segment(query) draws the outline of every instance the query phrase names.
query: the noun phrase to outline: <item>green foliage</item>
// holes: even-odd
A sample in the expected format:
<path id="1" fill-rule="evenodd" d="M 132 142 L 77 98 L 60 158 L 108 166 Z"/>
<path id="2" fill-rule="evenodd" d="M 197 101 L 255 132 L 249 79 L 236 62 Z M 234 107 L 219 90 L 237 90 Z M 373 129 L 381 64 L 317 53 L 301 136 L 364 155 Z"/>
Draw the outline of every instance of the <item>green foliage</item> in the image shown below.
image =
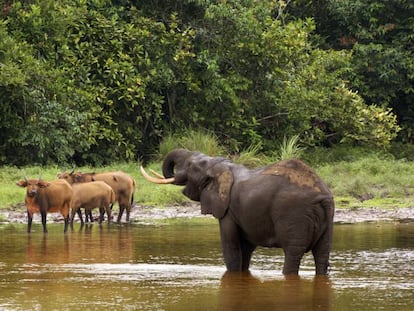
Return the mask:
<path id="1" fill-rule="evenodd" d="M 300 136 L 296 135 L 289 138 L 284 137 L 284 138 L 280 147 L 280 150 L 277 159 L 282 160 L 296 158 L 301 158 L 304 148 L 299 145 L 299 137 Z"/>
<path id="2" fill-rule="evenodd" d="M 0 55 L 3 70 L 0 75 L 0 94 L 2 114 L 1 130 L 3 143 L 0 147 L 2 156 L 0 163 L 61 163 L 70 160 L 75 152 L 84 152 L 94 141 L 93 133 L 96 127 L 91 119 L 98 111 L 88 106 L 89 97 L 81 90 L 76 89 L 71 83 L 66 81 L 64 71 L 46 61 L 47 55 L 38 49 L 40 45 L 43 51 L 52 52 L 46 47 L 52 37 L 45 34 L 45 27 L 54 31 L 53 36 L 64 35 L 57 33 L 65 27 L 60 28 L 56 25 L 45 25 L 46 22 L 56 21 L 60 15 L 58 11 L 53 19 L 49 14 L 46 19 L 40 17 L 42 9 L 34 4 L 28 6 L 26 11 L 17 1 L 11 15 L 15 14 L 15 19 L 11 18 L 6 22 L 1 23 L 0 30 L 1 41 L 0 50 L 5 51 Z M 44 1 L 43 5 L 52 5 L 52 1 Z M 9 27 L 9 31 L 13 36 L 6 33 L 5 25 Z M 35 36 L 38 31 L 44 36 Z M 65 25 L 65 18 L 61 22 Z M 21 23 L 21 28 L 17 27 Z"/>
<path id="3" fill-rule="evenodd" d="M 73 56 L 71 60 L 74 64 L 71 74 L 73 80 L 81 82 L 80 87 L 85 83 L 94 86 L 96 96 L 94 101 L 103 108 L 104 118 L 101 123 L 112 132 L 111 137 L 105 137 L 109 141 L 101 141 L 95 149 L 105 149 L 113 151 L 106 155 L 110 158 L 116 156 L 126 159 L 132 159 L 141 152 L 137 147 L 144 146 L 153 146 L 158 140 L 163 125 L 162 118 L 166 94 L 162 90 L 166 91 L 176 86 L 178 80 L 186 80 L 180 76 L 182 68 L 186 67 L 187 58 L 193 57 L 189 47 L 192 38 L 193 32 L 179 29 L 174 14 L 170 18 L 170 29 L 166 28 L 164 24 L 144 17 L 134 7 L 127 11 L 121 8 L 114 8 L 110 10 L 88 11 L 81 20 L 77 20 L 76 29 L 73 34 Z"/>
<path id="4" fill-rule="evenodd" d="M 273 161 L 268 157 L 261 153 L 262 149 L 262 145 L 260 143 L 258 144 L 252 145 L 248 147 L 248 148 L 233 156 L 232 155 L 232 160 L 233 162 L 241 164 L 247 167 L 252 169 L 255 168 L 269 164 L 269 163 Z"/>
<path id="5" fill-rule="evenodd" d="M 399 142 L 394 142 L 391 147 L 389 151 L 394 157 L 394 158 L 399 159 L 410 161 L 414 161 L 414 144 L 406 144 Z"/>
<path id="6" fill-rule="evenodd" d="M 386 160 L 392 160 L 396 158 L 391 154 L 383 150 L 371 148 L 366 146 L 354 146 L 347 144 L 342 144 L 335 147 L 323 147 L 307 148 L 302 157 L 305 161 L 313 166 L 319 166 L 332 164 L 338 162 L 355 162 L 365 158 L 370 158 L 375 157 L 380 158 Z"/>
<path id="7" fill-rule="evenodd" d="M 392 108 L 402 129 L 399 139 L 406 142 L 413 142 L 413 133 L 414 103 L 412 99 L 413 89 L 414 65 L 412 35 L 414 28 L 413 18 L 414 14 L 414 2 L 410 0 L 371 0 L 367 1 L 357 0 L 338 1 L 334 0 L 309 2 L 300 0 L 293 2 L 290 8 L 290 12 L 294 17 L 314 16 L 317 26 L 316 30 L 319 43 L 327 49 L 347 50 L 351 52 L 352 57 L 349 64 L 352 69 L 348 78 L 350 88 L 357 91 L 367 103 Z"/>
<path id="8" fill-rule="evenodd" d="M 261 151 L 272 154 L 285 137 L 299 136 L 303 146 L 333 146 L 343 143 L 388 147 L 402 126 L 405 141 L 409 140 L 412 127 L 409 122 L 411 114 L 412 49 L 407 32 L 386 22 L 380 13 L 391 7 L 392 0 L 381 6 L 375 1 L 340 2 L 330 1 L 321 4 L 321 12 L 328 12 L 336 24 L 343 26 L 359 40 L 345 51 L 322 50 L 316 43 L 325 45 L 336 36 L 344 36 L 340 27 L 336 27 L 325 41 L 315 36 L 329 20 L 315 9 L 310 15 L 296 16 L 304 2 L 237 0 L 225 1 L 114 1 L 34 0 L 2 4 L 3 17 L 0 23 L 0 162 L 21 165 L 29 163 L 69 163 L 102 165 L 121 160 L 148 159 L 168 132 L 182 145 L 214 155 L 216 146 L 191 145 L 178 135 L 190 128 L 203 128 L 214 135 L 233 155 L 252 146 L 260 146 Z M 412 26 L 408 21 L 411 17 L 405 12 L 395 25 Z M 403 44 L 392 48 L 394 30 L 398 35 L 396 42 Z M 410 12 L 412 5 L 403 0 L 401 6 Z M 362 28 L 355 28 L 361 18 Z M 392 112 L 399 112 L 397 119 Z"/>
<path id="9" fill-rule="evenodd" d="M 338 81 L 348 69 L 344 60 L 348 58 L 346 53 L 315 51 L 316 55 L 309 59 L 309 63 L 293 81 L 287 81 L 284 88 L 281 92 L 284 103 L 289 103 L 286 107 L 291 122 L 286 132 L 290 134 L 299 133 L 303 136 L 303 142 L 309 145 L 317 145 L 321 143 L 328 145 L 343 143 L 355 142 L 387 147 L 390 141 L 395 138 L 400 129 L 396 119 L 390 110 L 384 109 L 373 105 L 367 107 L 359 94 L 348 89 L 344 83 L 338 85 Z"/>
<path id="10" fill-rule="evenodd" d="M 163 138 L 160 144 L 158 159 L 162 159 L 172 150 L 178 148 L 182 148 L 190 150 L 197 151 L 204 153 L 211 156 L 216 156 L 223 155 L 225 151 L 224 147 L 220 145 L 217 138 L 215 134 L 206 130 L 201 130 L 187 129 L 181 132 L 170 134 Z"/>

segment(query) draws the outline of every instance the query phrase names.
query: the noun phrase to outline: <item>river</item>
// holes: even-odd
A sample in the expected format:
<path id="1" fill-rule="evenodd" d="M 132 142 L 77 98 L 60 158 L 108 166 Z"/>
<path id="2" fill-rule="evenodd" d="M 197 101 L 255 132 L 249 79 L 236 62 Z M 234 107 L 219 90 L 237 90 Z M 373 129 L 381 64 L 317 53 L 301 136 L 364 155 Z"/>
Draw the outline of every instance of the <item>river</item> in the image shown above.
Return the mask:
<path id="1" fill-rule="evenodd" d="M 315 277 L 312 254 L 307 254 L 302 262 L 299 278 L 286 279 L 282 274 L 283 256 L 282 250 L 258 248 L 252 257 L 251 274 L 226 274 L 222 257 L 217 223 L 212 219 L 199 220 L 183 219 L 175 221 L 167 221 L 156 224 L 99 226 L 95 224 L 82 227 L 76 223 L 74 229 L 64 236 L 62 224 L 48 224 L 49 233 L 44 236 L 40 224 L 34 224 L 32 234 L 26 234 L 26 224 L 10 224 L 0 225 L 0 310 L 261 310 L 414 310 L 414 223 L 402 223 L 384 222 L 335 225 L 331 259 L 331 269 L 329 277 Z"/>

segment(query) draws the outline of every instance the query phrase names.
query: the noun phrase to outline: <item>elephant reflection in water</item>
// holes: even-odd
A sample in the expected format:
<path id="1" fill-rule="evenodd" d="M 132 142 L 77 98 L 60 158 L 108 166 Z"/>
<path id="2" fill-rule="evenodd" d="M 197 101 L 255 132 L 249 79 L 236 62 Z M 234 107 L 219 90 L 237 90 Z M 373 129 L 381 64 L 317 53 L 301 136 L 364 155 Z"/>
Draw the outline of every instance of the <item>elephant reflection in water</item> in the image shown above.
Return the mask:
<path id="1" fill-rule="evenodd" d="M 315 310 L 330 311 L 332 290 L 330 281 L 327 276 L 317 276 L 310 280 L 306 280 L 296 276 L 286 277 L 286 279 L 272 280 L 263 281 L 255 277 L 248 272 L 237 273 L 235 272 L 227 272 L 222 276 L 217 310 L 236 310 L 240 311 L 247 310 L 258 310 L 262 311 L 273 310 Z"/>

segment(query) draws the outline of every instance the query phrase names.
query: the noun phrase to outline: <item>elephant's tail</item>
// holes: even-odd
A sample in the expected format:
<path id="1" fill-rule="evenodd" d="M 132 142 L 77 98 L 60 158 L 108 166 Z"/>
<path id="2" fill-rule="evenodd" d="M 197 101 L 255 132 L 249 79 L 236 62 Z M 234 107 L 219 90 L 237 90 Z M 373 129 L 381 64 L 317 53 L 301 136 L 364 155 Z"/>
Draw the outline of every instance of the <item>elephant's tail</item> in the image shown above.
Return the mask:
<path id="1" fill-rule="evenodd" d="M 335 205 L 334 200 L 332 196 L 328 196 L 330 197 L 321 200 L 321 205 L 325 211 L 326 215 L 328 224 L 327 230 L 328 238 L 328 243 L 330 246 L 332 242 L 333 232 L 333 225 L 334 221 Z"/>
<path id="2" fill-rule="evenodd" d="M 327 218 L 333 221 L 334 214 L 335 210 L 335 205 L 334 200 L 332 196 L 330 196 L 330 197 L 322 199 L 320 202 L 321 206 L 323 207 L 326 212 Z"/>

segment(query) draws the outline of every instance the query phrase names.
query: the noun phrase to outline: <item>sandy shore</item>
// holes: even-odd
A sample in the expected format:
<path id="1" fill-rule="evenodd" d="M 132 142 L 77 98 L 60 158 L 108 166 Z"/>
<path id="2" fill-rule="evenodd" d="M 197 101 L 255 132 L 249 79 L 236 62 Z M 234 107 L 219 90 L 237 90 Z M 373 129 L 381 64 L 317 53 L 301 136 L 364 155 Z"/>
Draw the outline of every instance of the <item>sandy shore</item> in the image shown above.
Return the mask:
<path id="1" fill-rule="evenodd" d="M 409 208 L 389 209 L 386 210 L 374 208 L 354 209 L 336 209 L 334 221 L 337 223 L 349 223 L 376 222 L 383 221 L 406 222 L 414 222 L 414 207 Z M 190 203 L 181 206 L 155 207 L 149 206 L 135 205 L 131 211 L 131 221 L 135 223 L 149 222 L 155 220 L 181 218 L 212 217 L 212 216 L 201 215 L 200 208 L 198 203 Z M 0 223 L 27 223 L 27 218 L 25 209 L 23 205 L 9 209 L 4 209 L 0 210 Z M 58 214 L 50 214 L 47 221 L 52 221 L 59 222 L 63 221 L 62 217 Z M 118 209 L 116 204 L 113 214 L 115 220 L 116 218 Z M 40 221 L 40 215 L 35 215 L 34 221 Z M 93 215 L 97 217 L 98 213 L 96 209 Z M 123 215 L 123 220 L 126 218 Z"/>

